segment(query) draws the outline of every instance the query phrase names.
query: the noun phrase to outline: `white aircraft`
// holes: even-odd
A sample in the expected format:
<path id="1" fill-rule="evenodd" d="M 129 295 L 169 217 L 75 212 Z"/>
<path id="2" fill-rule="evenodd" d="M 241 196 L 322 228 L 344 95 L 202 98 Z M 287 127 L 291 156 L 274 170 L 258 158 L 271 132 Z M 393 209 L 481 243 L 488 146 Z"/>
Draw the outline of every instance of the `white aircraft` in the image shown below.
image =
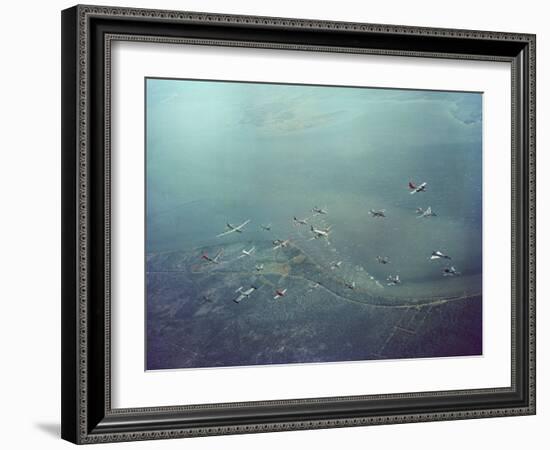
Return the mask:
<path id="1" fill-rule="evenodd" d="M 456 270 L 454 266 L 449 266 L 451 267 L 446 267 L 443 271 L 443 276 L 458 276 L 462 274 Z"/>
<path id="2" fill-rule="evenodd" d="M 378 263 L 383 264 L 387 264 L 391 261 L 390 260 L 388 256 L 377 256 L 376 259 Z"/>
<path id="3" fill-rule="evenodd" d="M 418 215 L 417 218 L 433 217 L 438 215 L 432 211 L 431 207 L 429 207 L 425 210 L 422 209 L 424 208 L 419 207 L 416 211 Z"/>
<path id="4" fill-rule="evenodd" d="M 228 223 L 225 225 L 230 229 L 226 231 L 217 235 L 216 237 L 221 237 L 230 234 L 234 232 L 242 233 L 242 230 L 244 226 L 248 224 L 251 220 L 249 219 L 237 226 L 233 226 L 232 224 Z"/>
<path id="5" fill-rule="evenodd" d="M 234 302 L 239 303 L 245 298 L 249 298 L 252 293 L 259 288 L 252 286 L 248 289 L 244 291 L 242 286 L 235 291 L 236 292 L 240 293 L 238 297 L 234 299 Z"/>
<path id="6" fill-rule="evenodd" d="M 342 261 L 334 261 L 330 263 L 330 266 L 331 270 L 337 269 L 338 268 L 342 265 Z"/>
<path id="7" fill-rule="evenodd" d="M 427 184 L 428 183 L 424 182 L 419 185 L 415 185 L 412 181 L 409 181 L 409 189 L 412 191 L 409 193 L 414 194 L 418 192 L 425 192 L 426 190 Z"/>
<path id="8" fill-rule="evenodd" d="M 302 225 L 306 225 L 308 224 L 307 219 L 299 219 L 295 216 L 293 217 L 293 221 L 295 224 Z"/>
<path id="9" fill-rule="evenodd" d="M 452 259 L 450 256 L 446 255 L 439 251 L 432 251 L 432 253 L 429 259 L 431 260 L 448 259 Z"/>
<path id="10" fill-rule="evenodd" d="M 394 275 L 396 276 L 389 275 L 387 278 L 388 283 L 386 284 L 389 286 L 394 286 L 402 283 L 401 282 L 399 275 Z"/>
<path id="11" fill-rule="evenodd" d="M 264 264 L 260 264 L 255 266 L 256 271 L 261 272 L 264 268 Z"/>
<path id="12" fill-rule="evenodd" d="M 356 285 L 355 281 L 350 281 L 352 282 L 345 282 L 345 286 L 350 289 L 353 290 L 355 289 Z"/>
<path id="13" fill-rule="evenodd" d="M 385 218 L 385 209 L 380 210 L 376 210 L 370 209 L 369 212 L 373 218 Z"/>
<path id="14" fill-rule="evenodd" d="M 284 290 L 277 289 L 275 292 L 276 295 L 272 298 L 275 299 L 277 299 L 286 295 L 287 289 L 282 289 Z"/>
<path id="15" fill-rule="evenodd" d="M 249 250 L 244 249 L 240 252 L 243 253 L 237 258 L 241 258 L 247 256 L 251 256 L 255 249 L 255 247 L 254 246 L 249 249 Z"/>
<path id="16" fill-rule="evenodd" d="M 320 208 L 316 206 L 312 209 L 312 212 L 316 215 L 322 214 L 324 215 L 328 214 L 327 208 Z"/>
<path id="17" fill-rule="evenodd" d="M 316 282 L 313 282 L 308 285 L 308 289 L 305 293 L 310 292 L 320 287 L 320 283 Z"/>
<path id="18" fill-rule="evenodd" d="M 265 225 L 261 224 L 260 226 L 263 230 L 268 231 L 272 230 L 271 229 L 271 224 Z"/>
<path id="19" fill-rule="evenodd" d="M 223 253 L 223 249 L 220 249 L 217 254 L 213 257 L 208 256 L 208 255 L 205 251 L 202 255 L 201 258 L 211 263 L 218 264 L 219 264 L 219 261 Z"/>
<path id="20" fill-rule="evenodd" d="M 328 241 L 329 233 L 331 232 L 331 228 L 330 226 L 325 229 L 318 229 L 313 226 L 313 225 L 309 228 L 313 234 L 313 236 L 310 240 L 321 238 L 323 238 L 327 239 L 327 243 L 329 243 Z"/>
<path id="21" fill-rule="evenodd" d="M 274 244 L 273 250 L 276 250 L 280 248 L 285 248 L 289 245 L 290 241 L 290 239 L 284 240 L 285 241 L 277 239 L 279 240 L 273 240 L 273 246 Z"/>

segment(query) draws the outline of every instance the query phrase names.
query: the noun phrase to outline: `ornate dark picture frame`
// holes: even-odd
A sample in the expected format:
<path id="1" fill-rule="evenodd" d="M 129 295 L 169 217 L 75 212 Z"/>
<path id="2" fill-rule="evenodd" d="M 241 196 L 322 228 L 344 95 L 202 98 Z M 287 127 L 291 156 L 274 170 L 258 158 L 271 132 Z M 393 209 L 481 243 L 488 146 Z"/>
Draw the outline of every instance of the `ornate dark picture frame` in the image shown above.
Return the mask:
<path id="1" fill-rule="evenodd" d="M 535 414 L 535 35 L 523 34 L 243 16 L 89 6 L 76 6 L 62 12 L 62 437 L 76 444 L 352 426 Z M 110 45 L 117 40 L 252 47 L 327 52 L 340 52 L 510 62 L 512 69 L 512 212 L 512 359 L 511 387 L 502 388 L 341 397 L 204 405 L 118 409 L 111 408 L 110 294 Z"/>

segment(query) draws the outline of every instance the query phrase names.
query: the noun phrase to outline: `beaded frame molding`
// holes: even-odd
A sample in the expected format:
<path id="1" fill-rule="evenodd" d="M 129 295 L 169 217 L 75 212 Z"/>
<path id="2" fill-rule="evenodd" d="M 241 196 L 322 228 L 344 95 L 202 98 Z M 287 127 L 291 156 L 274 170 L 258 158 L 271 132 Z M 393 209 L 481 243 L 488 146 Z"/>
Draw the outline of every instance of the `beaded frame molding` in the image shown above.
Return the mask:
<path id="1" fill-rule="evenodd" d="M 535 35 L 266 17 L 245 16 L 78 5 L 62 12 L 62 437 L 77 444 L 276 431 L 535 414 Z M 236 403 L 121 409 L 111 408 L 110 298 L 110 88 L 111 44 L 115 41 L 138 41 L 161 43 L 251 47 L 255 48 L 386 55 L 509 62 L 511 66 L 512 230 L 512 293 L 511 387 L 499 388 Z"/>

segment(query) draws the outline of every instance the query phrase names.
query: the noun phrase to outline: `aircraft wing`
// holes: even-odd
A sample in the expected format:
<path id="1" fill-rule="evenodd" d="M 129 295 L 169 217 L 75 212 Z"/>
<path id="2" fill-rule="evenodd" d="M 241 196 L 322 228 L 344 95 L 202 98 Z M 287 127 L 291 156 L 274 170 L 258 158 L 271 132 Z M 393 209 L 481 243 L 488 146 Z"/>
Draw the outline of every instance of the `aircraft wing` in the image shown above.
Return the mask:
<path id="1" fill-rule="evenodd" d="M 239 303 L 245 298 L 246 298 L 246 296 L 242 294 L 240 295 L 235 299 L 234 298 L 234 302 Z"/>
<path id="2" fill-rule="evenodd" d="M 217 235 L 215 236 L 217 237 L 221 237 L 232 233 L 236 231 L 236 229 L 234 228 L 232 229 L 231 229 Z"/>
<path id="3" fill-rule="evenodd" d="M 241 224 L 234 228 L 234 231 L 240 230 L 246 225 L 250 222 L 250 219 L 247 220 Z"/>

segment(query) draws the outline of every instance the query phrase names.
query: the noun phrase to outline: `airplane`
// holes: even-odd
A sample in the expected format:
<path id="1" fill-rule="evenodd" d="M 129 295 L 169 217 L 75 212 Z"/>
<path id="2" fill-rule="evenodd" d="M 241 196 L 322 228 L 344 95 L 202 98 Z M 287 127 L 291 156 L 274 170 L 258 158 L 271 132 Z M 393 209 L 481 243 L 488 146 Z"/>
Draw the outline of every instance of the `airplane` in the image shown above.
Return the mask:
<path id="1" fill-rule="evenodd" d="M 433 217 L 438 215 L 432 211 L 431 207 L 429 207 L 425 210 L 424 211 L 421 207 L 417 208 L 416 213 L 418 214 L 417 218 Z"/>
<path id="2" fill-rule="evenodd" d="M 350 281 L 352 282 L 345 282 L 345 286 L 348 288 L 352 290 L 354 290 L 356 286 L 355 281 Z"/>
<path id="3" fill-rule="evenodd" d="M 241 258 L 247 256 L 251 256 L 255 249 L 255 247 L 254 246 L 249 249 L 249 250 L 244 249 L 240 252 L 243 253 L 237 258 Z"/>
<path id="4" fill-rule="evenodd" d="M 399 275 L 397 275 L 393 276 L 391 275 L 387 277 L 388 284 L 387 282 L 388 287 L 389 286 L 394 286 L 402 283 L 401 282 Z"/>
<path id="5" fill-rule="evenodd" d="M 456 270 L 454 266 L 449 266 L 451 267 L 446 267 L 443 271 L 443 276 L 457 276 L 462 274 Z"/>
<path id="6" fill-rule="evenodd" d="M 232 224 L 228 223 L 225 225 L 230 229 L 226 231 L 217 235 L 216 237 L 221 237 L 229 234 L 235 232 L 242 233 L 242 228 L 250 222 L 250 219 L 249 219 L 237 226 L 233 226 Z"/>
<path id="7" fill-rule="evenodd" d="M 252 286 L 248 289 L 244 291 L 242 286 L 235 291 L 237 293 L 238 291 L 239 295 L 236 299 L 235 297 L 234 302 L 236 303 L 240 303 L 243 299 L 248 298 L 249 298 L 252 293 L 259 288 Z"/>
<path id="8" fill-rule="evenodd" d="M 391 261 L 390 260 L 388 256 L 377 256 L 376 259 L 378 263 L 383 264 L 387 264 Z"/>
<path id="9" fill-rule="evenodd" d="M 276 250 L 280 248 L 285 248 L 289 245 L 290 241 L 290 239 L 284 240 L 285 241 L 281 240 L 278 239 L 273 241 L 273 246 L 274 244 L 273 250 Z"/>
<path id="10" fill-rule="evenodd" d="M 429 259 L 431 260 L 446 259 L 452 259 L 450 256 L 446 255 L 439 251 L 432 251 L 432 253 Z"/>
<path id="11" fill-rule="evenodd" d="M 308 285 L 308 290 L 305 292 L 310 292 L 320 287 L 320 283 L 318 282 L 313 282 Z"/>
<path id="12" fill-rule="evenodd" d="M 293 220 L 295 224 L 303 225 L 307 225 L 308 224 L 307 219 L 298 219 L 295 215 L 293 219 Z"/>
<path id="13" fill-rule="evenodd" d="M 264 264 L 260 264 L 255 266 L 256 271 L 261 272 L 264 268 Z"/>
<path id="14" fill-rule="evenodd" d="M 338 268 L 342 265 L 342 261 L 333 261 L 332 263 L 331 261 L 330 268 L 333 270 Z"/>
<path id="15" fill-rule="evenodd" d="M 310 240 L 321 238 L 323 238 L 327 239 L 327 243 L 328 241 L 329 233 L 331 232 L 331 228 L 330 226 L 327 228 L 323 230 L 324 229 L 319 229 L 315 228 L 313 225 L 309 228 L 314 235 Z"/>
<path id="16" fill-rule="evenodd" d="M 283 289 L 283 290 L 278 289 L 274 292 L 277 294 L 273 297 L 273 299 L 277 299 L 286 295 L 287 289 Z"/>
<path id="17" fill-rule="evenodd" d="M 311 210 L 311 211 L 317 215 L 321 214 L 325 215 L 329 213 L 328 212 L 326 208 L 320 208 L 316 206 Z"/>
<path id="18" fill-rule="evenodd" d="M 271 229 L 271 224 L 265 225 L 261 224 L 260 226 L 263 230 L 268 231 L 272 230 Z"/>
<path id="19" fill-rule="evenodd" d="M 380 210 L 376 210 L 370 209 L 369 212 L 373 218 L 385 218 L 385 209 Z"/>
<path id="20" fill-rule="evenodd" d="M 416 185 L 411 181 L 410 180 L 408 185 L 411 192 L 409 193 L 414 194 L 418 192 L 425 192 L 426 190 L 427 183 L 425 182 L 421 183 L 420 185 Z"/>
<path id="21" fill-rule="evenodd" d="M 201 258 L 211 263 L 218 264 L 219 264 L 219 261 L 223 253 L 223 249 L 220 249 L 217 254 L 213 257 L 208 256 L 208 255 L 205 251 L 202 255 Z"/>

